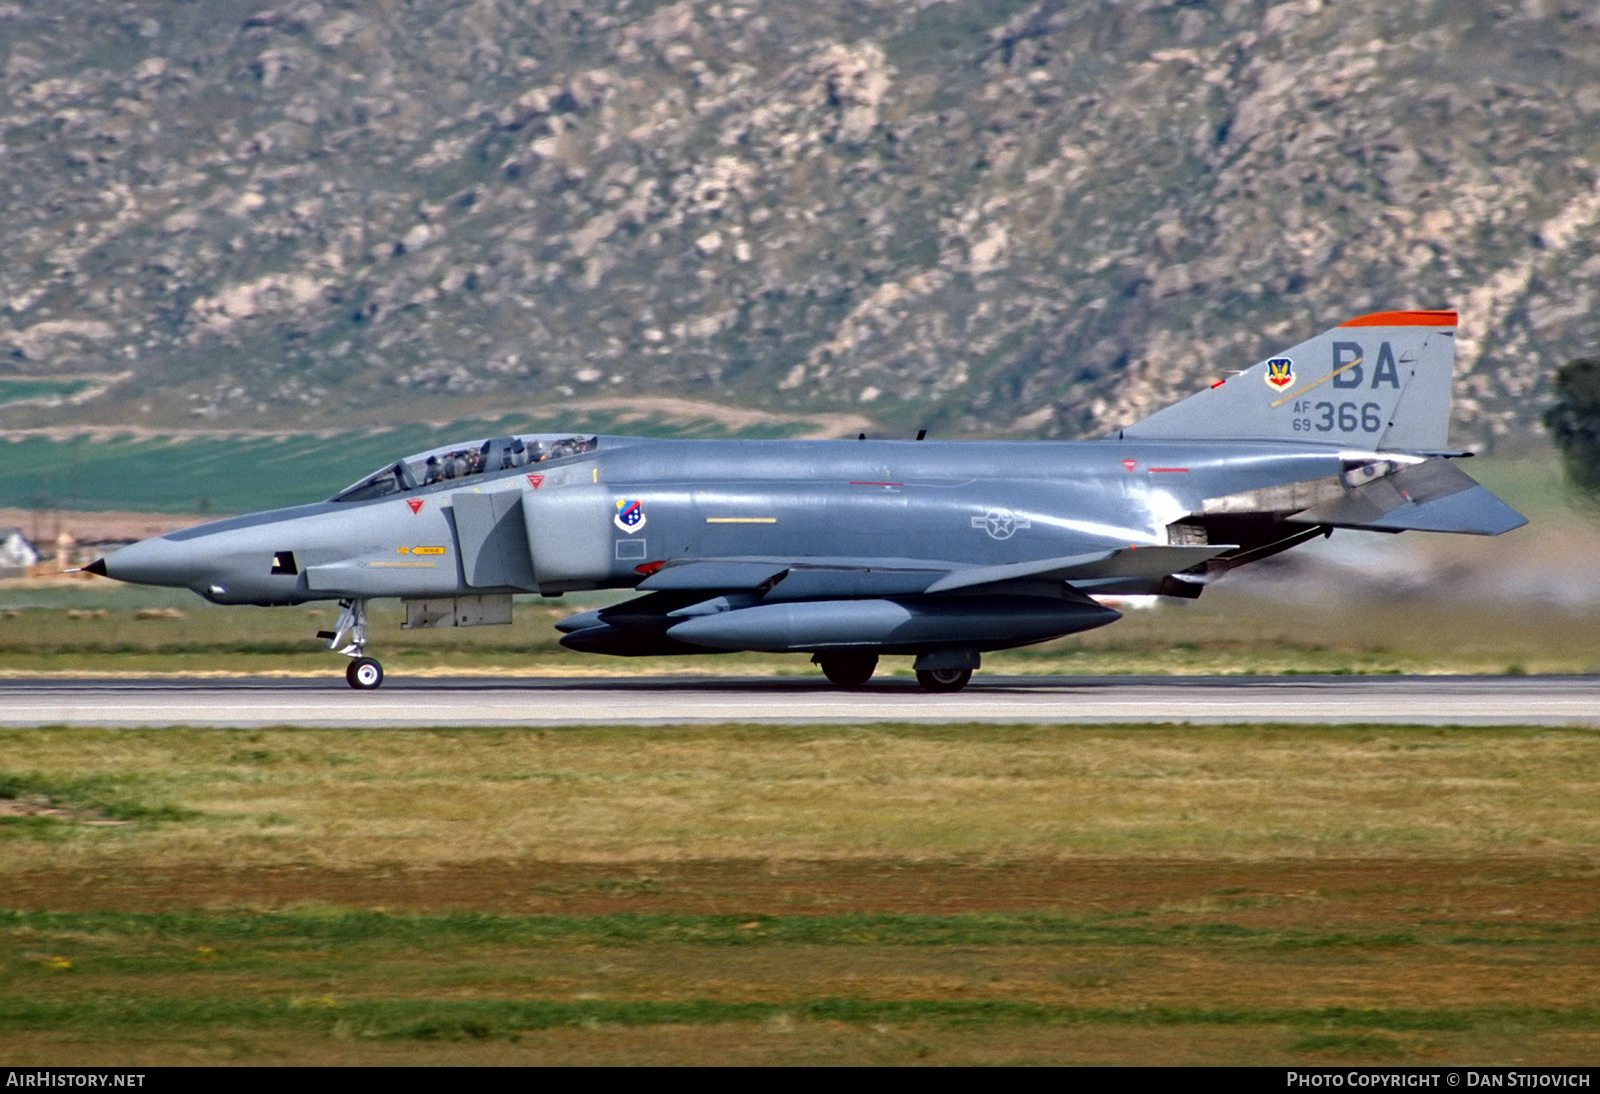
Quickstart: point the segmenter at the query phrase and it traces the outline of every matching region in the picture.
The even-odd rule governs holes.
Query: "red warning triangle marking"
[[[423,499],[407,499],[406,503],[414,514],[418,514],[424,505]]]

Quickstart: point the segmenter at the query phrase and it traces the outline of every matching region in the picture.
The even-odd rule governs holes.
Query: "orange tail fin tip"
[[[1358,317],[1341,324],[1342,327],[1355,327],[1456,326],[1458,322],[1458,314],[1452,310],[1425,311],[1397,311],[1374,313]]]

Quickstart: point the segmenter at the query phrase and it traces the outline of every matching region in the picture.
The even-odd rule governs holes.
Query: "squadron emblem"
[[[1292,360],[1286,357],[1268,359],[1266,372],[1264,377],[1267,384],[1275,390],[1283,390],[1293,385],[1295,381]]]
[[[614,517],[614,522],[619,529],[630,534],[642,528],[646,522],[646,517],[642,508],[642,501],[638,499],[617,499],[616,504],[617,512]]]

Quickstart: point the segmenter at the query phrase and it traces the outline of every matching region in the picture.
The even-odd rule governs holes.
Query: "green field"
[[[0,404],[58,398],[65,399],[96,386],[94,380],[82,379],[58,380],[29,378],[25,379],[0,379]]]
[[[724,727],[359,731],[0,731],[0,891],[0,1052],[9,1064],[382,1063],[1590,1063],[1600,1047],[1600,820],[1593,799],[1600,740],[1591,730],[1367,727]]]

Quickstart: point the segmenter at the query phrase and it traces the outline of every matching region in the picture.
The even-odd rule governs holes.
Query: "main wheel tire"
[[[361,657],[352,661],[347,668],[346,676],[350,687],[360,690],[371,690],[376,688],[382,683],[384,676],[381,664],[373,658]]]
[[[916,674],[919,683],[925,690],[938,693],[953,692],[959,691],[969,683],[973,674],[971,669],[918,670]]]
[[[878,663],[878,656],[874,654],[842,654],[820,657],[818,661],[827,679],[841,688],[852,689],[861,687],[873,676]]]

